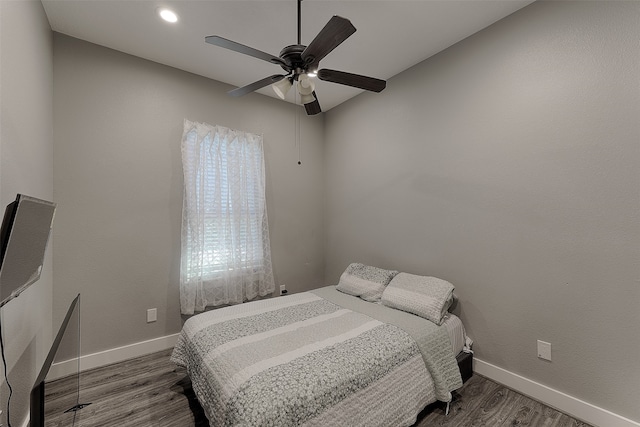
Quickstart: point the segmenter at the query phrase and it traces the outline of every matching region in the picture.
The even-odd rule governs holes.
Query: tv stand
[[[77,412],[77,411],[82,409],[87,406],[91,405],[91,403],[80,403],[78,404],[77,404],[71,408],[68,409],[64,411],[64,413],[73,412]]]
[[[30,402],[30,427],[44,427],[46,417],[55,417],[63,413],[75,413],[91,404],[89,403],[80,403],[80,304],[80,294],[78,294],[71,304],[53,342],[46,359],[31,391]],[[45,388],[47,381],[47,375],[51,366],[54,362],[57,353],[66,334],[77,334],[77,338],[72,335],[68,335],[68,342],[74,345],[74,355],[71,360],[77,360],[77,371],[72,375],[75,375],[75,380],[74,391],[76,400],[76,404],[71,408],[57,414],[45,413]],[[75,426],[75,414],[73,424]],[[73,425],[70,423],[65,425]]]

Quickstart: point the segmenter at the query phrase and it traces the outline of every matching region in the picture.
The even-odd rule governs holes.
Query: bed
[[[348,293],[339,285],[297,294],[247,303],[210,311],[192,317],[186,321],[171,357],[173,362],[186,368],[194,391],[212,426],[324,426],[328,425],[371,426],[408,426],[414,424],[417,416],[427,405],[436,401],[451,402],[452,391],[460,387],[471,374],[471,362],[467,338],[459,318],[445,311],[439,325],[423,317]]]

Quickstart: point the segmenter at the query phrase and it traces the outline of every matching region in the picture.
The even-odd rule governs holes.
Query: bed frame
[[[470,379],[473,374],[473,354],[471,353],[460,352],[456,357],[456,360],[458,364],[460,371],[463,383],[465,383]]]

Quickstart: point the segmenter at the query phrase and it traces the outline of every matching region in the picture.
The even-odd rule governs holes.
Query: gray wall
[[[4,207],[15,199],[17,192],[49,200],[53,200],[53,120],[52,105],[53,89],[52,56],[53,52],[51,31],[41,3],[33,1],[8,2],[0,0],[0,207],[4,214]],[[12,425],[21,425],[28,415],[30,389],[51,345],[52,326],[52,245],[50,241],[41,278],[18,297],[3,307],[0,312],[10,383],[13,388],[10,413]],[[3,375],[0,400],[3,413],[0,419],[0,424],[7,425],[6,410],[8,391]]]
[[[54,289],[54,317],[62,316],[76,292],[82,293],[83,353],[88,354],[179,332],[181,327],[179,308],[180,231],[182,200],[182,172],[180,146],[184,118],[264,135],[268,210],[274,275],[278,284],[285,283],[291,293],[311,289],[324,284],[323,171],[323,117],[301,117],[301,166],[297,165],[298,153],[294,136],[296,107],[261,95],[251,95],[236,99],[226,96],[230,86],[62,35],[54,34],[54,194],[59,207],[55,226]],[[146,308],[158,308],[158,322],[146,324]]]
[[[638,326],[640,322],[640,96],[640,2],[537,2],[390,80],[384,93],[360,96],[328,113],[325,119],[326,169],[326,281],[336,283],[341,272],[352,260],[447,279],[455,285],[461,301],[459,311],[473,340],[478,358],[639,422],[638,387],[640,383]],[[550,363],[536,358],[536,339],[552,342],[554,360]]]

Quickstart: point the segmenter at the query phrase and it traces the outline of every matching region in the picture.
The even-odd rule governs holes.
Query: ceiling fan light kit
[[[317,76],[321,80],[353,87],[369,91],[380,92],[386,87],[386,81],[370,77],[335,70],[319,69],[319,64],[322,59],[354,33],[356,29],[348,19],[334,15],[307,47],[301,44],[301,0],[297,0],[298,8],[298,44],[287,46],[281,50],[279,57],[267,53],[218,36],[206,36],[204,40],[208,43],[279,65],[285,70],[287,74],[273,75],[229,92],[230,96],[241,96],[270,85],[278,96],[284,100],[287,93],[293,85],[293,81],[297,81],[297,90],[301,97],[301,103],[305,105],[305,110],[308,115],[318,114],[322,111],[315,92],[315,84],[309,77]]]

